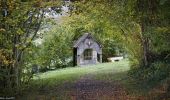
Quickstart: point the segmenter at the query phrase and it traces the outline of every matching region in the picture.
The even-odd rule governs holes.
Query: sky
[[[47,18],[51,18],[57,20],[55,21],[60,21],[63,16],[67,16],[68,15],[67,11],[68,13],[69,9],[67,5],[65,6],[63,6],[61,7],[62,11],[61,13],[56,13],[56,11],[55,11],[50,8],[48,8],[50,12],[46,13],[45,16]],[[34,40],[35,45],[41,45],[42,43],[43,38],[38,38]],[[41,37],[44,35],[41,33],[46,32],[50,29],[47,27],[45,28],[37,33],[39,34],[37,35],[42,35],[39,37]]]

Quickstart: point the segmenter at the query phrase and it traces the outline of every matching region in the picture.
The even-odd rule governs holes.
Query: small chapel
[[[81,37],[77,38],[79,39],[75,41],[73,45],[73,62],[74,66],[80,66],[92,64],[102,63],[102,47],[100,43],[96,41],[96,39],[89,33],[84,33]]]

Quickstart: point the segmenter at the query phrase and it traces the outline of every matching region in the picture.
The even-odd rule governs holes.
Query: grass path
[[[89,76],[89,74],[84,76],[75,83],[75,90],[73,90],[71,96],[69,96],[71,100],[127,100],[127,96],[126,93],[123,88],[118,82],[114,82],[104,81],[94,79],[95,76],[91,74]]]
[[[18,97],[17,100],[145,100],[146,98],[144,97],[128,95],[129,94],[126,90],[124,86],[122,84],[127,77],[127,72],[129,69],[128,61],[127,60],[123,60],[123,61],[111,63],[106,63],[95,65],[81,67],[67,68],[48,72],[39,74],[39,75],[34,77],[34,81],[33,81],[31,86],[28,91],[27,89],[23,95]]]

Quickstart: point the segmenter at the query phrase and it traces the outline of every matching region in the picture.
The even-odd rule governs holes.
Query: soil
[[[133,97],[128,95],[128,94],[122,85],[117,81],[118,82],[114,81],[115,82],[110,81],[106,81],[96,80],[93,75],[85,75],[76,82],[75,81],[74,88],[71,92],[68,97],[72,97],[69,99],[74,100],[143,100],[147,99],[143,97]]]

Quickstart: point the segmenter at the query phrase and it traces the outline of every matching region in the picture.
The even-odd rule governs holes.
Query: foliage
[[[52,10],[60,13],[62,4],[60,1],[50,0],[31,0],[33,1],[25,0],[0,0],[0,12],[2,13],[0,16],[0,72],[0,83],[1,81],[0,89],[7,94],[8,89],[11,89],[14,94],[14,90],[19,91],[19,89],[23,84],[28,82],[32,77],[32,66],[40,66],[42,70],[45,70],[55,68],[62,68],[70,65],[72,53],[72,49],[71,49],[73,41],[86,32],[90,32],[103,46],[103,57],[104,61],[111,56],[119,56],[118,52],[127,54],[131,61],[132,67],[132,71],[137,78],[147,80],[147,81],[154,80],[158,81],[163,79],[164,76],[168,76],[169,67],[161,67],[164,66],[169,66],[168,62],[170,61],[170,40],[169,42],[170,34],[169,25],[170,17],[169,8],[170,0],[82,0],[84,1],[76,0],[71,0],[75,2],[69,2],[69,10],[68,15],[62,17],[57,25],[54,19],[51,26],[47,26],[50,31],[45,32],[42,44],[38,45],[32,42],[36,39],[34,38],[39,38],[42,34],[37,32],[42,29],[41,25],[45,14],[49,15],[50,10],[45,8],[51,7]],[[50,21],[50,18],[46,19]]]
[[[70,66],[72,59],[72,43],[73,33],[68,29],[64,26],[56,25],[55,24],[49,32],[48,32],[46,36],[44,36],[40,50],[39,49],[40,56],[38,56],[37,60],[41,59],[40,63],[39,64],[43,66],[41,67],[49,67],[49,69],[52,68],[62,68],[68,66]]]
[[[26,49],[31,45],[33,40],[36,38],[38,31],[40,28],[42,20],[44,16],[44,13],[47,12],[46,7],[51,6],[49,5],[53,3],[51,1],[45,2],[47,1],[39,0],[30,1],[26,0],[1,0],[0,3],[0,13],[1,11],[0,19],[1,23],[0,24],[0,60],[0,70],[1,72],[0,77],[0,81],[1,83],[0,88],[5,95],[10,95],[16,93],[21,89],[24,77],[28,75],[22,73],[26,69],[24,63],[23,65],[24,52],[28,52]],[[60,5],[56,1],[55,5]]]
[[[170,7],[166,6],[170,3],[168,0],[130,0],[128,3],[129,14],[135,19],[135,23],[136,22],[140,25],[141,29],[141,39],[142,57],[140,66],[142,66],[149,67],[151,63],[155,60],[155,56],[160,54],[163,53],[165,53],[161,56],[157,57],[157,59],[164,57],[165,59],[168,54],[169,56],[169,46],[168,48],[169,43],[168,39],[170,35],[169,34],[168,28],[169,26],[169,18],[170,14],[166,12],[170,9]]]
[[[141,68],[136,68],[131,70],[129,74],[130,74],[130,76],[137,80],[139,81],[137,82],[144,83],[148,84],[148,86],[152,86],[154,87],[154,85],[158,85],[156,84],[160,82],[160,81],[165,79],[170,76],[170,64],[168,63],[158,62],[154,62],[156,63],[152,63],[152,65],[148,68],[147,69]]]

